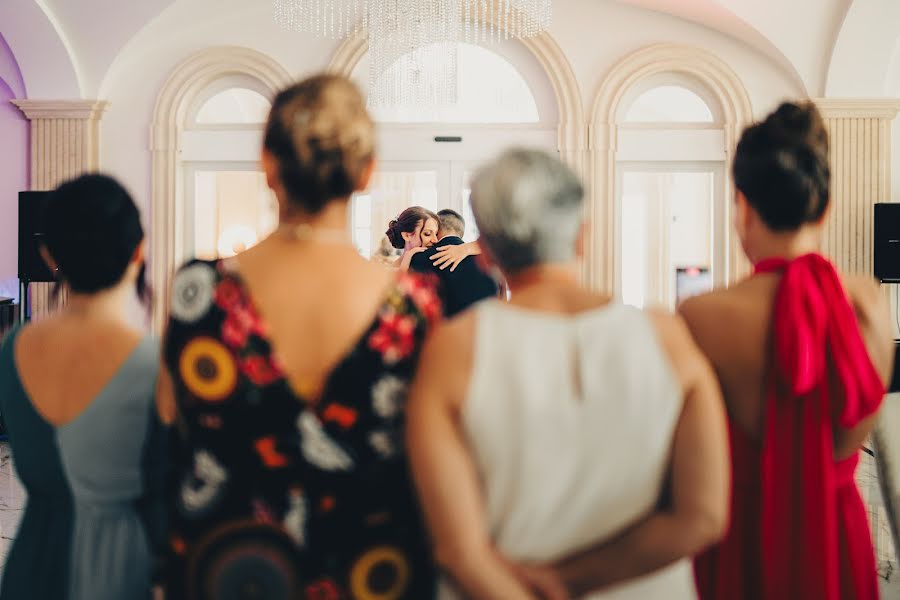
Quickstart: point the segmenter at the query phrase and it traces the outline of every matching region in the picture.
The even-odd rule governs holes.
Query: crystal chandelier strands
[[[403,104],[451,104],[455,102],[457,82],[456,47],[458,43],[489,43],[507,39],[533,37],[546,30],[552,20],[551,0],[274,0],[275,21],[286,28],[327,38],[340,38],[364,32],[368,39],[370,62],[369,84],[369,105],[374,106],[397,106]]]

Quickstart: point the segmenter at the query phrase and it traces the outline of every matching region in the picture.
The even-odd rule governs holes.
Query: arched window
[[[714,123],[714,117],[707,102],[691,90],[679,85],[658,85],[645,91],[632,101],[625,114],[623,121],[627,123],[672,123],[676,122],[695,123]]]
[[[372,112],[374,118],[381,123],[537,123],[540,119],[537,104],[527,81],[512,63],[504,57],[481,46],[463,43],[456,46],[457,76],[457,97],[455,103],[433,107],[403,105],[394,107],[375,107]],[[384,77],[395,75],[389,70]]]
[[[231,87],[215,94],[204,102],[197,112],[194,121],[197,125],[216,124],[258,124],[265,123],[272,104],[263,95],[254,90],[238,87]]]
[[[231,256],[253,245],[273,230],[277,224],[277,204],[259,168],[260,147],[263,127],[272,104],[261,92],[259,83],[247,76],[228,76],[215,81],[198,95],[183,134],[182,151],[184,185],[183,238],[185,255],[206,259]]]
[[[360,252],[367,257],[377,253],[388,260],[394,254],[385,243],[384,234],[388,222],[408,206],[417,205],[433,210],[449,208],[461,213],[466,224],[465,240],[474,240],[478,236],[469,202],[469,179],[477,166],[499,154],[503,149],[517,145],[557,150],[557,131],[558,111],[552,86],[539,62],[520,42],[510,41],[486,47],[461,43],[457,50],[458,93],[455,104],[435,107],[417,106],[376,107],[371,112],[379,124],[379,167],[367,192],[354,197],[351,224],[354,240]],[[363,58],[354,68],[354,79],[366,90],[367,59]]]
[[[725,258],[723,230],[727,226],[721,206],[724,201],[724,137],[718,105],[700,84],[684,77],[664,73],[639,82],[626,92],[618,112],[617,186],[618,196],[618,288],[624,302],[637,306],[658,305],[673,308],[685,297],[711,289],[714,281],[719,281]]]

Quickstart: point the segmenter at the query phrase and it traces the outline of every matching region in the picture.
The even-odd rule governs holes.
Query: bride
[[[419,206],[412,206],[401,212],[396,219],[390,221],[386,234],[393,247],[402,251],[401,256],[392,265],[404,271],[408,270],[412,256],[434,245],[437,240],[438,225],[439,221],[437,215]]]

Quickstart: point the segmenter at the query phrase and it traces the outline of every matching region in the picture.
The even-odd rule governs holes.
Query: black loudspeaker
[[[900,283],[900,203],[876,203],[874,207],[874,276],[883,282],[889,282]]]
[[[39,250],[41,239],[44,234],[44,212],[50,192],[42,191],[25,191],[19,193],[18,265],[18,278],[24,282],[51,282],[55,281],[54,275],[41,257]]]
[[[892,377],[888,390],[889,393],[895,393],[900,392],[900,340],[894,340],[895,349],[895,353]]]

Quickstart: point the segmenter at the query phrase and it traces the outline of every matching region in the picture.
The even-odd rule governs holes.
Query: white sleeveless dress
[[[640,310],[617,303],[572,317],[545,314],[489,300],[477,308],[477,328],[473,373],[462,416],[464,432],[482,479],[491,536],[500,552],[515,560],[550,562],[610,538],[655,510],[669,465],[673,433],[682,409],[682,393],[649,320]],[[659,571],[591,595],[589,599],[696,599],[690,561],[684,560]],[[447,579],[441,582],[439,599],[448,600],[462,597]]]

